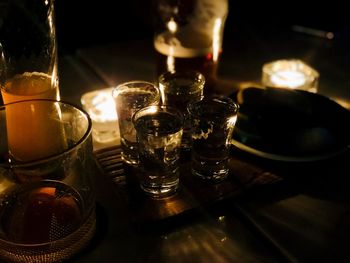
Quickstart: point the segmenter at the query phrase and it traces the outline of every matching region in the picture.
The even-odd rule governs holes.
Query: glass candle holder
[[[106,88],[108,89],[97,90],[83,94],[81,101],[83,107],[88,114],[89,114],[92,121],[92,125],[93,139],[97,142],[101,143],[105,143],[120,139],[119,129],[118,124],[118,119],[116,111],[116,106],[114,98],[112,96],[112,92],[113,88]]]
[[[262,84],[267,87],[296,89],[305,90],[310,92],[317,93],[318,88],[319,74],[317,71],[302,61],[297,59],[292,59],[288,60],[279,60],[267,63],[263,65],[262,72]]]

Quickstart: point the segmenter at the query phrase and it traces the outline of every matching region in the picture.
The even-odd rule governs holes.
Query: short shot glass
[[[137,111],[133,117],[133,121],[137,134],[139,149],[140,163],[139,167],[141,168],[140,185],[144,192],[148,195],[155,198],[160,198],[169,196],[173,194],[177,191],[179,184],[179,167],[180,149],[183,130],[183,117],[181,113],[175,109],[164,106],[150,106]]]
[[[228,164],[230,156],[229,153],[230,143],[238,112],[238,105],[233,102],[230,98],[222,96],[213,96],[202,99],[203,100],[190,104],[188,108],[190,114],[192,139],[191,164],[191,170],[192,174],[210,182],[219,182],[225,179],[229,172]]]

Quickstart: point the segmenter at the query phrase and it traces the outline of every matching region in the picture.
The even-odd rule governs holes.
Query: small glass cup
[[[32,1],[24,0],[2,0],[0,3],[1,14],[0,31],[0,67],[0,82],[3,102],[6,104],[17,101],[39,99],[47,99],[58,100],[60,99],[58,83],[57,60],[57,45],[56,41],[54,0],[36,0]]]
[[[203,92],[204,88],[205,80],[204,76],[200,73],[196,71],[179,71],[175,72],[169,72],[162,74],[159,78],[159,88],[161,92],[163,105],[167,105],[171,107],[175,108],[181,112],[184,116],[184,128],[182,141],[181,145],[182,149],[186,150],[190,149],[191,144],[190,123],[189,117],[188,115],[187,106],[191,103],[199,101],[203,98]]]
[[[91,126],[91,121],[86,113],[69,104],[50,100],[32,100],[8,104],[0,108],[0,130],[2,135],[0,139],[0,259],[7,262],[60,262],[69,258],[86,246],[94,234],[96,222],[95,207],[95,193],[93,187],[93,176],[98,172],[92,151]]]
[[[192,141],[191,163],[192,174],[210,182],[219,182],[223,180],[227,177],[229,170],[228,166],[229,158],[229,151],[230,143],[238,112],[238,105],[233,102],[230,98],[222,96],[206,97],[202,100],[189,105],[188,109],[190,114],[191,123]]]
[[[132,81],[130,82],[122,83],[113,90],[113,96],[116,102],[116,107],[118,118],[121,141],[122,151],[121,155],[124,162],[131,165],[137,165],[139,162],[138,146],[136,136],[136,131],[132,122],[132,117],[134,113],[140,109],[150,105],[159,105],[160,97],[159,89],[152,83],[144,81]]]
[[[142,173],[140,180],[140,185],[144,192],[152,197],[159,198],[169,196],[175,193],[178,188],[179,182],[179,168],[180,148],[183,129],[183,117],[181,113],[175,109],[164,106],[150,106],[137,111],[133,117],[133,122],[136,130],[139,147],[140,158]]]

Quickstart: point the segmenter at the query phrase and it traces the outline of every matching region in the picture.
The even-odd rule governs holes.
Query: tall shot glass
[[[191,160],[192,174],[210,182],[219,182],[223,180],[227,177],[229,170],[228,166],[229,158],[229,151],[230,143],[238,112],[238,105],[233,102],[230,98],[222,96],[213,96],[191,104],[188,108],[191,120],[192,144]]]
[[[154,105],[158,105],[160,100],[160,95],[158,87],[151,83],[144,81],[132,81],[130,82],[122,83],[113,90],[113,96],[115,99],[118,118],[121,141],[122,152],[121,155],[124,162],[131,165],[137,165],[139,162],[138,146],[136,138],[136,131],[132,122],[132,117],[135,112],[147,106]]]
[[[163,74],[159,77],[159,88],[161,92],[162,96],[162,103],[177,109],[184,115],[184,128],[182,141],[181,146],[183,150],[189,150],[191,146],[190,122],[187,107],[190,103],[196,102],[202,99],[204,90],[205,78],[200,72],[194,71],[177,71],[175,72],[167,72]]]
[[[137,132],[137,137],[139,145],[140,161],[140,166],[142,170],[140,181],[140,185],[144,192],[152,197],[159,198],[169,196],[175,193],[178,188],[179,182],[179,168],[180,148],[183,129],[183,117],[181,113],[175,109],[164,106],[151,106],[140,110],[133,117],[133,122]]]

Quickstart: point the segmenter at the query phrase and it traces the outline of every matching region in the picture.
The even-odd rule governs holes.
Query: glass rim
[[[194,112],[195,114],[195,107],[199,105],[205,105],[205,103],[210,101],[211,102],[222,103],[228,105],[232,111],[233,114],[238,114],[239,108],[239,106],[234,100],[227,96],[221,95],[212,95],[210,96],[203,96],[205,97],[201,100],[194,102],[190,103],[187,108],[188,112],[193,114]]]
[[[23,168],[35,165],[37,165],[56,159],[72,152],[81,144],[86,141],[92,132],[92,122],[90,117],[87,112],[80,107],[69,102],[53,100],[51,99],[35,99],[31,100],[25,100],[13,102],[0,106],[0,110],[4,110],[7,107],[13,105],[34,102],[41,102],[54,104],[55,103],[68,106],[72,109],[76,110],[83,114],[86,118],[88,123],[86,130],[77,142],[70,146],[66,149],[55,154],[48,155],[48,156],[30,161],[25,162],[13,163],[0,163],[0,167],[9,168]]]
[[[152,105],[145,107],[138,110],[133,114],[132,118],[132,122],[135,127],[138,118],[137,114],[138,115],[145,111],[149,111],[151,113],[149,114],[154,114],[160,111],[157,110],[161,109],[163,113],[164,112],[168,112],[176,115],[180,120],[182,125],[183,125],[184,119],[184,117],[182,113],[177,109],[173,107],[165,105]],[[143,114],[142,116],[144,116]]]
[[[175,79],[177,77],[183,77],[181,78],[188,77],[192,77],[190,78],[194,81],[190,84],[191,87],[196,84],[198,84],[201,89],[204,89],[204,87],[206,80],[204,74],[203,75],[200,71],[194,70],[178,70],[176,71],[168,71],[161,74],[158,79],[159,84],[166,85],[166,83],[169,81],[165,78],[172,77],[170,78]]]
[[[112,96],[115,100],[119,94],[121,94],[122,91],[125,90],[136,88],[142,88],[143,86],[140,85],[144,85],[144,87],[151,86],[156,92],[156,98],[159,102],[160,96],[160,91],[157,85],[154,83],[148,81],[140,80],[131,80],[133,81],[129,81],[121,83],[112,89]]]

